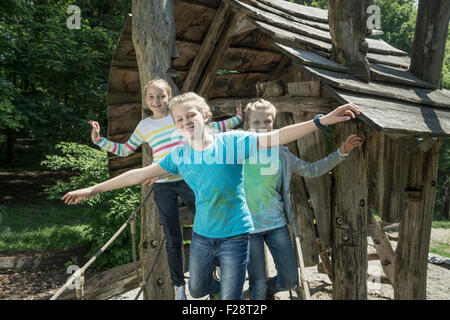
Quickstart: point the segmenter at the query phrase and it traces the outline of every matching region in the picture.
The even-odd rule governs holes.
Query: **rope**
[[[135,220],[137,212],[141,209],[153,190],[153,186],[144,199],[136,210],[132,213],[128,219],[119,229],[108,241],[84,266],[76,271],[66,282],[49,300],[56,300],[68,287],[68,286],[72,284],[75,279],[79,278],[84,275],[85,270],[103,253],[120,234],[127,226],[133,220]],[[135,262],[136,267],[137,262]],[[84,288],[81,290],[84,291]],[[134,256],[135,259],[135,253]]]

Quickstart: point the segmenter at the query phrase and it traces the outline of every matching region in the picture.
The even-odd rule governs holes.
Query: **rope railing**
[[[153,190],[153,186],[149,191],[144,199],[136,210],[132,213],[128,219],[118,230],[106,243],[84,266],[77,270],[73,273],[62,287],[49,299],[52,300],[56,300],[68,287],[72,285],[75,280],[80,279],[81,291],[80,295],[82,300],[84,293],[84,274],[87,268],[93,264],[100,256],[123,231],[131,223],[132,243],[133,257],[135,268],[137,275],[141,288],[138,294],[135,299],[137,299],[145,287],[148,280],[153,270],[160,253],[165,240],[165,237],[164,237],[154,261],[150,271],[147,277],[145,282],[142,281],[142,278],[139,272],[139,269],[136,257],[135,237],[136,229],[136,215],[142,207],[149,197]]]

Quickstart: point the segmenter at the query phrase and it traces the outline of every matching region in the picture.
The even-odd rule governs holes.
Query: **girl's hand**
[[[360,111],[359,108],[355,105],[350,103],[340,106],[331,112],[320,118],[320,123],[324,126],[346,121],[356,118],[355,113],[360,115]]]
[[[362,145],[361,138],[355,135],[355,134],[351,134],[353,135],[348,136],[346,140],[346,141],[341,144],[340,152],[344,154],[350,153],[355,147],[358,147]]]
[[[238,104],[236,107],[236,114],[238,115],[242,115],[243,117],[242,104]]]
[[[143,186],[146,186],[151,187],[158,179],[159,181],[159,177],[154,177],[156,178],[149,179],[143,182]]]
[[[81,200],[94,196],[95,194],[92,190],[92,188],[85,188],[66,193],[62,198],[62,200],[64,200],[66,204],[76,204],[80,202]]]
[[[96,141],[100,139],[101,138],[100,133],[100,126],[98,122],[90,120],[89,123],[90,124],[92,128],[91,133],[91,137],[92,141]]]

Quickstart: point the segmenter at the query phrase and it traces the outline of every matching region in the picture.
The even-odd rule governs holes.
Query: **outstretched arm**
[[[103,182],[90,187],[69,192],[62,197],[66,204],[76,204],[82,200],[93,196],[99,193],[136,185],[148,179],[149,179],[167,174],[169,173],[158,164],[154,162],[152,165],[142,168],[130,170],[118,176]]]
[[[242,110],[242,106],[240,103],[236,108],[236,115],[232,117],[225,120],[211,123],[211,127],[214,132],[226,132],[226,131],[234,128],[240,125],[243,121],[244,116]]]
[[[258,134],[258,148],[268,148],[289,143],[309,134],[317,130],[318,129],[312,119],[304,122],[284,127],[278,130],[272,131],[265,133]],[[320,118],[320,123],[325,126],[334,124],[340,122],[347,121],[355,117],[354,113],[359,114],[360,112],[357,106],[351,104],[347,104],[341,106],[324,116]]]

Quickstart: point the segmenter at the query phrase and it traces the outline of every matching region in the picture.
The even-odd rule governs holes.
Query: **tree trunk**
[[[351,74],[363,81],[370,82],[370,66],[366,56],[368,49],[368,45],[364,38],[368,32],[366,20],[367,16],[366,11],[368,7],[372,2],[371,0],[328,0],[328,14],[331,38],[332,38],[332,59],[337,62],[348,67]]]
[[[450,15],[450,1],[446,0],[419,0],[419,4],[416,25],[414,40],[411,53],[411,60],[410,69],[411,73],[439,88],[441,74],[445,52],[447,35]]]
[[[337,124],[332,127],[333,149],[337,149],[349,134],[356,134],[364,141],[362,146],[352,151],[348,158],[338,165],[334,170],[335,183],[332,207],[332,226],[333,234],[332,257],[333,279],[333,300],[356,300],[367,299],[367,269],[368,265],[367,248],[367,220],[368,216],[367,209],[368,179],[368,148],[367,141],[368,137],[365,126],[362,122],[351,121],[344,124]]]
[[[149,115],[145,100],[145,93],[143,89],[149,80],[161,78],[167,81],[171,86],[173,95],[179,94],[179,90],[175,85],[172,79],[174,75],[171,71],[171,59],[178,55],[175,44],[174,8],[172,0],[155,1],[141,0],[132,0],[132,35],[139,71],[142,96],[142,118]],[[159,246],[164,245],[162,241],[164,235],[154,200],[152,195],[150,200],[145,204],[141,212],[141,226],[140,259],[143,267],[142,274],[145,279],[154,260]],[[144,299],[172,299],[174,295],[167,262],[166,253],[163,249],[147,285]],[[144,143],[142,154],[142,166],[148,166],[153,160],[151,151],[148,145]],[[143,186],[142,196],[146,195],[149,189]]]

